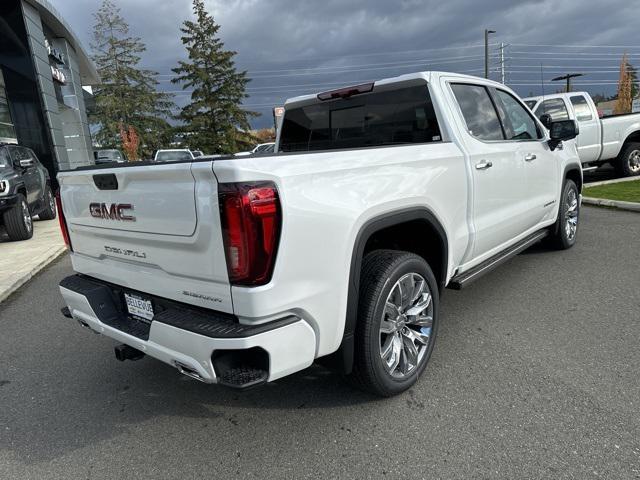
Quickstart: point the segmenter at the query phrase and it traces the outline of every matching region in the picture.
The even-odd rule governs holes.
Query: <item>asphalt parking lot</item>
[[[243,393],[201,384],[180,375],[172,368],[150,359],[122,364],[114,359],[112,341],[92,334],[58,314],[62,303],[55,285],[72,270],[65,256],[0,306],[0,479],[140,478],[486,478],[621,479],[640,478],[640,259],[640,215],[585,207],[577,246],[568,252],[551,252],[536,246],[462,292],[446,291],[442,305],[442,326],[430,366],[414,389],[394,399],[378,400],[354,390],[338,376],[316,367],[269,385]]]

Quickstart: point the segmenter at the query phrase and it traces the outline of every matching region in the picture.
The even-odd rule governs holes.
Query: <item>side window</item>
[[[543,114],[547,114],[551,116],[552,121],[569,120],[569,114],[565,103],[563,99],[559,98],[555,98],[546,100],[538,106],[535,112],[536,115],[539,119]]]
[[[12,161],[14,166],[18,166],[20,161],[21,160],[25,158],[21,148],[20,148],[16,146],[12,146],[8,147],[11,158]]]
[[[589,105],[585,97],[581,95],[576,96],[571,96],[570,99],[574,109],[577,121],[587,121],[592,120],[593,116]]]
[[[492,101],[486,88],[482,86],[467,84],[452,84],[451,87],[461,110],[469,132],[473,136],[482,140],[504,140],[504,136],[498,116]]]
[[[497,97],[501,106],[501,113],[504,117],[505,132],[507,140],[532,140],[541,138],[541,134],[534,119],[528,111],[510,94],[502,90],[496,90]]]
[[[8,150],[5,148],[0,147],[0,168],[6,168],[11,166],[11,159],[9,155]]]
[[[29,155],[29,157],[33,159],[36,165],[40,165],[40,162],[37,156],[33,150],[32,149],[28,149]]]

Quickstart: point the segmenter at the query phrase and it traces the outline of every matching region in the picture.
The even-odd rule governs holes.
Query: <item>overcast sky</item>
[[[499,80],[500,43],[504,41],[506,83],[523,96],[541,91],[541,63],[545,82],[567,71],[589,74],[575,81],[575,89],[613,93],[618,76],[618,67],[622,53],[628,52],[632,63],[640,63],[640,46],[637,21],[639,11],[637,2],[618,0],[603,2],[568,0],[445,0],[207,0],[208,9],[221,26],[221,36],[227,47],[238,52],[237,63],[240,68],[248,70],[250,79],[247,107],[264,115],[254,123],[258,127],[271,125],[271,107],[280,104],[288,97],[420,70],[443,70],[483,75],[483,34],[485,27],[498,31],[491,37],[492,77]],[[176,91],[179,87],[170,83],[171,69],[184,54],[179,29],[181,21],[191,16],[191,2],[187,0],[114,0],[136,35],[142,38],[148,48],[143,65],[158,72],[163,90]],[[101,2],[97,0],[50,0],[66,19],[88,50],[94,13]],[[181,104],[187,97],[179,93],[175,100]],[[558,85],[544,85],[547,92],[557,89]]]

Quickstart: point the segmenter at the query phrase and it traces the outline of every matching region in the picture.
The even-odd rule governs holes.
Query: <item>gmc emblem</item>
[[[134,216],[126,214],[125,211],[130,210],[130,211],[134,210],[134,206],[130,204],[119,204],[113,203],[109,205],[102,203],[91,203],[89,206],[91,217],[103,219],[123,221],[137,221]]]

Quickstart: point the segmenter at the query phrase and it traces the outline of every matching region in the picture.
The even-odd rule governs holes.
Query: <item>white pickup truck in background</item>
[[[606,163],[611,163],[621,176],[631,176],[640,175],[640,113],[606,116],[601,117],[594,102],[587,92],[572,92],[548,95],[541,97],[530,97],[523,99],[539,119],[548,125],[549,120],[554,121],[573,119],[577,121],[579,126],[579,134],[577,138],[578,151],[584,170],[594,169]],[[545,119],[543,115],[549,115],[550,119]]]
[[[461,288],[545,237],[556,248],[565,249],[576,243],[583,175],[575,145],[576,125],[572,120],[554,122],[548,132],[516,95],[505,86],[482,78],[428,71],[288,100],[275,154],[200,158],[165,163],[139,162],[106,168],[86,167],[59,173],[61,224],[76,275],[65,278],[59,286],[66,305],[62,313],[94,331],[117,340],[116,355],[121,360],[151,356],[200,381],[242,388],[272,381],[308,367],[318,359],[339,368],[372,393],[388,397],[410,388],[425,368],[434,345],[439,322],[439,299],[444,287]]]

